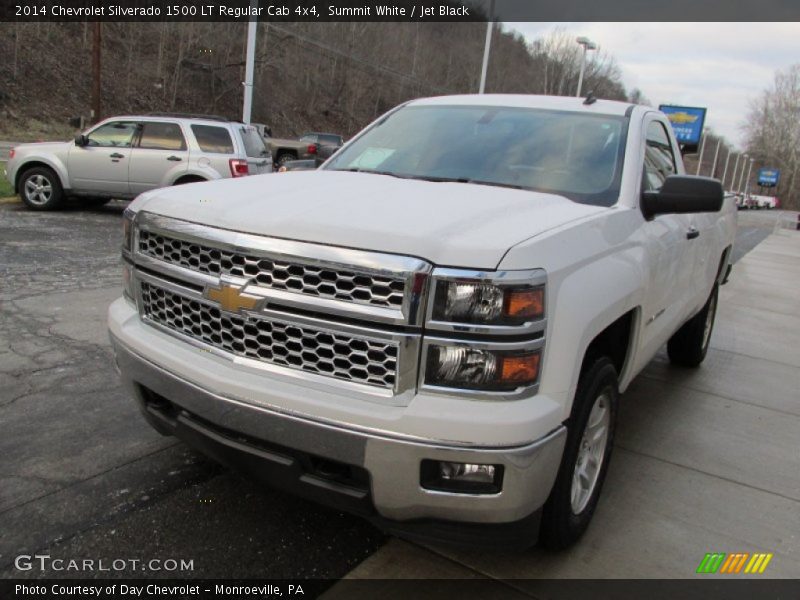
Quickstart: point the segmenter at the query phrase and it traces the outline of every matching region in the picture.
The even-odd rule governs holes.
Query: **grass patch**
[[[0,124],[0,140],[4,140],[16,142],[59,141],[65,141],[71,139],[76,134],[76,130],[70,127],[67,123],[59,122],[46,122],[29,118],[18,121],[5,121]]]
[[[6,162],[0,161],[0,198],[2,198],[14,195],[13,188],[10,182],[6,178],[4,174]]]

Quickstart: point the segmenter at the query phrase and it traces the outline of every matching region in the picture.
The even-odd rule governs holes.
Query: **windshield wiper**
[[[331,169],[337,171],[356,172],[391,176],[397,178],[437,182],[450,182],[481,185],[502,187],[523,190],[530,190],[530,188],[521,185],[473,179],[465,177],[446,177],[405,174],[388,171],[383,171],[351,167],[344,169]]]
[[[531,190],[528,187],[520,185],[508,183],[489,181],[475,179],[464,177],[448,177],[426,176],[410,176],[411,178],[435,182],[450,182],[470,184],[493,186],[523,190]]]
[[[382,171],[376,170],[351,167],[352,168],[340,169],[329,169],[333,171],[354,172],[372,174],[382,175],[405,179],[411,179],[415,177],[394,172],[388,171]]]

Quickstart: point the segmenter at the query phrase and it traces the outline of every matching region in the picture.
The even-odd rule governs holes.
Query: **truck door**
[[[685,319],[688,308],[693,299],[694,256],[693,252],[694,226],[692,215],[666,214],[660,215],[645,223],[647,262],[650,268],[643,311],[642,350],[640,357],[648,360],[669,337]],[[644,126],[645,134],[641,190],[660,190],[667,176],[678,173],[675,150],[665,124],[653,116],[647,116]]]

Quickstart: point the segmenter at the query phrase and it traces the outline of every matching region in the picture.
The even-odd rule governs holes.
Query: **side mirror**
[[[78,146],[83,147],[88,145],[88,138],[85,134],[80,134],[75,137],[74,142],[75,140],[75,145]]]
[[[644,217],[649,220],[660,214],[691,213],[718,212],[722,208],[724,195],[722,185],[719,180],[713,178],[683,175],[674,175],[667,177],[660,191],[646,191],[642,193],[640,205]]]

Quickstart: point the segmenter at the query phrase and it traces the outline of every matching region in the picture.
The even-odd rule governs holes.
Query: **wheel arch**
[[[14,178],[14,193],[20,193],[20,184],[23,175],[32,168],[41,167],[47,168],[53,171],[59,179],[62,188],[65,192],[70,188],[66,170],[62,164],[53,160],[42,157],[38,157],[26,161],[18,166]]]

